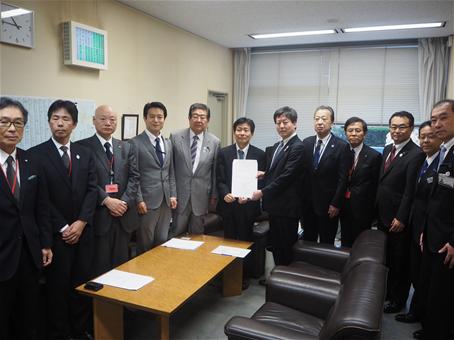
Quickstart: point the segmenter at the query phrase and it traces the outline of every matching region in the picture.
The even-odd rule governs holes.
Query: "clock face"
[[[0,30],[0,41],[3,42],[22,46],[31,48],[34,47],[34,12],[28,10],[18,11],[22,9],[2,2],[1,7],[2,16]]]

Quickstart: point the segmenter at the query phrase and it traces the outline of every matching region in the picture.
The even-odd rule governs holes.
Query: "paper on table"
[[[251,251],[250,249],[246,249],[234,247],[224,246],[219,246],[213,250],[212,253],[224,255],[233,256],[241,258],[244,258]]]
[[[205,242],[201,241],[198,241],[186,240],[175,238],[173,238],[163,244],[162,245],[162,246],[180,249],[193,250],[197,249],[197,248]]]
[[[258,165],[257,160],[242,160],[234,159],[232,167],[232,195],[235,197],[241,197],[252,198],[253,192],[257,190],[257,177]]]
[[[147,276],[122,271],[114,269],[110,271],[93,280],[95,282],[111,286],[129,290],[137,290],[141,288],[150,282],[154,281],[154,278]]]

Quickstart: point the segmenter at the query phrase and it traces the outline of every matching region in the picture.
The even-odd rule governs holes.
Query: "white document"
[[[194,250],[204,243],[203,241],[197,241],[181,239],[175,238],[173,238],[161,245],[163,246],[173,248],[190,250]]]
[[[252,198],[253,192],[257,190],[257,177],[258,165],[257,160],[252,160],[242,159],[244,160],[234,159],[232,167],[232,195],[235,197],[239,197]]]
[[[92,281],[102,284],[120,288],[130,290],[137,290],[141,288],[155,279],[153,277],[137,274],[131,273],[113,269]]]
[[[243,258],[247,256],[251,250],[250,249],[246,249],[234,247],[224,246],[219,246],[213,250],[212,253],[223,255],[232,256],[236,257]]]

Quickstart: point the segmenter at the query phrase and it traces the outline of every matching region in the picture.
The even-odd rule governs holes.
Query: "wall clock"
[[[30,10],[25,9],[12,5],[4,3],[1,3],[1,12],[0,41],[6,43],[17,45],[30,48],[34,47],[35,40],[34,33],[34,12]]]

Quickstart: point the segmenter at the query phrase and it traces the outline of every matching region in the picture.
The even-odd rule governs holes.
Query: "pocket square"
[[[27,181],[28,179],[29,181],[34,179],[37,178],[37,175],[30,175],[32,176],[28,177]]]

